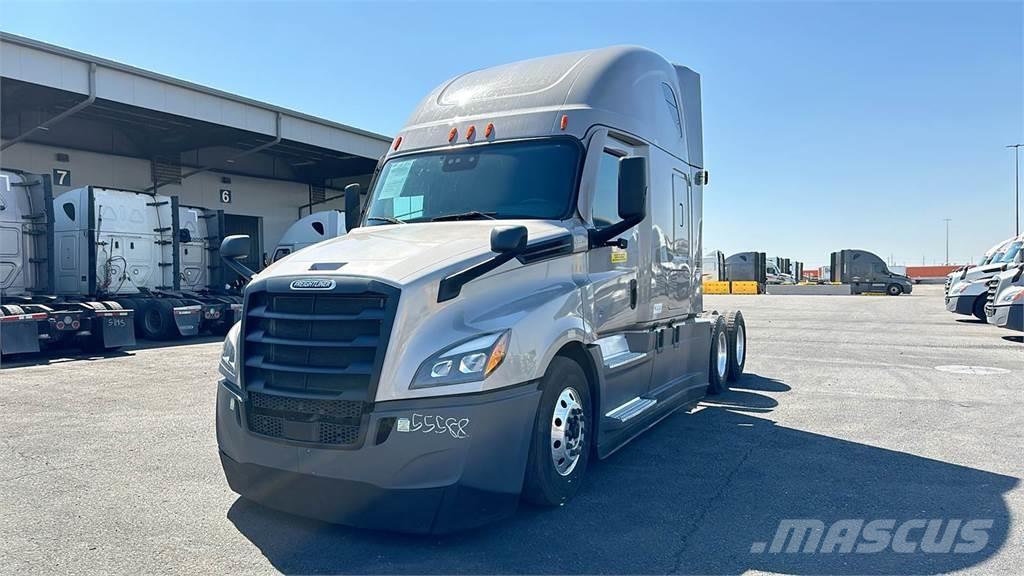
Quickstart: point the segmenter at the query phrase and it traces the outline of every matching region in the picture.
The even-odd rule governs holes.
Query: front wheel
[[[893,296],[898,296],[902,294],[903,290],[901,286],[897,284],[889,284],[886,291],[888,295]]]
[[[523,496],[526,501],[539,506],[560,506],[572,498],[580,487],[587,467],[595,427],[591,422],[591,410],[588,383],[581,367],[575,362],[565,357],[555,357],[541,382],[543,391],[536,417],[524,484]]]
[[[988,322],[985,312],[985,307],[987,300],[987,293],[976,297],[972,309],[972,314],[979,320],[983,322]]]

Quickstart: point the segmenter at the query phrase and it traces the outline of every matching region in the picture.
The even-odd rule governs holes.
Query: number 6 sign
[[[231,203],[232,199],[232,194],[231,190],[227,189],[220,189],[220,199],[221,203],[225,203],[226,204]]]

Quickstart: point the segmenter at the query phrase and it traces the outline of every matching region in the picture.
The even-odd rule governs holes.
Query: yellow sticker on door
[[[627,262],[628,258],[628,252],[622,248],[613,247],[611,253],[611,263],[623,263]]]

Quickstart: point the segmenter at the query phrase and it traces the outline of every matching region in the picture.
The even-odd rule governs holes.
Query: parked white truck
[[[53,198],[50,177],[11,169],[0,170],[0,354],[5,355],[37,352],[44,347],[70,344],[93,350],[109,350],[135,344],[133,310],[101,296],[84,294],[59,295],[55,289],[54,262],[56,258],[53,229]]]
[[[301,218],[289,227],[282,236],[273,254],[271,261],[274,262],[297,251],[317,243],[346,234],[345,212],[337,210],[326,210],[313,213]]]
[[[395,139],[362,212],[346,209],[349,233],[285,257],[254,277],[245,290],[243,319],[224,340],[217,396],[217,439],[228,484],[239,494],[268,506],[341,523],[399,531],[444,532],[474,526],[512,513],[521,497],[541,505],[561,506],[577,492],[592,457],[604,458],[669,414],[723,388],[743,372],[747,346],[742,314],[704,313],[701,285],[702,191],[707,178],[703,163],[699,75],[640,47],[617,47],[530,60],[461,75],[430,92]],[[220,250],[225,259],[244,253],[247,237],[227,237]],[[346,206],[355,206],[359,185],[348,186]]]
[[[989,293],[988,281],[1011,267],[1024,261],[1024,234],[1007,240],[988,256],[985,264],[964,269],[954,279],[946,295],[946,309],[951,312],[964,315],[973,315],[981,321],[988,321],[985,309]]]
[[[985,312],[988,323],[1001,327],[1017,331],[1024,331],[1024,262],[1020,262],[988,280]]]

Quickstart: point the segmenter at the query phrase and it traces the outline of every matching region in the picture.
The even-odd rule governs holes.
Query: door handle
[[[631,279],[629,284],[630,298],[630,309],[636,309],[638,298],[638,294],[637,290],[638,284],[636,279]]]

